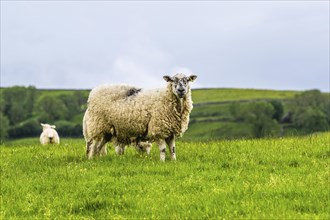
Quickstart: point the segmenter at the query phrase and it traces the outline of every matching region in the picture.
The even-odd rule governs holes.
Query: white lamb
[[[54,125],[45,124],[41,123],[41,125],[43,129],[43,131],[40,136],[40,142],[42,145],[51,144],[59,144],[60,142],[59,136],[56,130],[55,131],[56,126]]]
[[[105,143],[111,140],[115,140],[115,147],[117,154],[123,154],[125,146],[132,143],[132,139],[136,140],[136,144],[155,142],[158,144],[160,151],[160,160],[165,161],[165,154],[166,144],[169,146],[171,158],[176,160],[175,147],[175,138],[182,136],[188,127],[190,113],[192,109],[191,91],[189,83],[194,81],[198,76],[192,75],[188,77],[181,73],[172,77],[168,76],[163,77],[167,84],[166,89],[147,90],[143,90],[128,86],[118,85],[105,85],[97,87],[90,92],[87,109],[84,116],[83,123],[83,131],[86,142],[86,152],[89,159],[98,154],[106,154],[106,148]]]

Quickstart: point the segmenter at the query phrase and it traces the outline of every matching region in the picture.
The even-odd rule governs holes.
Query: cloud
[[[263,1],[249,2],[218,2],[214,1],[204,2],[119,2],[105,1],[93,2],[89,1],[61,2],[48,1],[44,2],[4,1],[1,6],[1,86],[24,85],[34,85],[40,88],[92,88],[103,83],[126,83],[147,88],[162,87],[164,83],[162,76],[180,72],[199,75],[193,87],[239,87],[281,89],[302,89],[317,88],[329,91],[329,2],[267,2]]]
[[[166,72],[167,67],[170,63],[170,59],[168,54],[158,47],[149,39],[148,32],[144,32],[144,35],[139,34],[128,40],[120,49],[119,56],[114,60],[112,65],[111,72],[113,77],[114,83],[123,83],[130,84],[145,88],[157,88],[165,85],[162,77]]]
[[[161,78],[155,76],[153,72],[153,68],[142,64],[137,62],[132,59],[123,57],[118,57],[115,61],[113,65],[113,70],[112,70],[114,78],[112,83],[122,83],[129,84],[145,88],[154,88],[159,87],[162,83]]]

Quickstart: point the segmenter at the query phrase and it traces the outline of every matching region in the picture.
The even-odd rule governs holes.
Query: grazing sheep
[[[166,144],[169,146],[171,158],[176,160],[175,147],[175,138],[181,136],[187,130],[189,121],[189,116],[192,109],[191,91],[189,83],[194,81],[198,76],[192,75],[188,77],[181,73],[172,77],[168,76],[163,77],[167,84],[166,89],[144,90],[133,87],[120,85],[111,86],[105,85],[97,87],[91,91],[88,100],[88,106],[83,119],[83,131],[86,142],[86,152],[89,159],[98,154],[106,154],[105,143],[111,140],[115,140],[115,149],[118,154],[122,154],[125,149],[125,145],[131,144],[133,138],[138,145],[142,142],[156,142],[160,150],[160,160],[165,161],[165,154]]]
[[[142,153],[147,153],[149,156],[152,145],[149,141],[141,141],[135,138],[131,138],[130,140],[131,142],[131,146],[132,144],[135,148],[137,152]],[[119,148],[116,148],[116,150],[117,154],[120,152],[117,152],[119,150],[120,151],[123,149]],[[125,150],[124,148],[122,153],[124,153],[124,149]],[[118,142],[117,140],[117,144],[119,144]]]
[[[42,145],[51,144],[59,144],[60,142],[59,136],[56,130],[55,131],[56,126],[54,125],[45,124],[41,123],[41,125],[43,129],[43,131],[40,136],[40,142]]]

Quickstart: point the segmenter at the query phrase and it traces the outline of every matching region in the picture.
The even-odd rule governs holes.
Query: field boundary
[[[198,106],[215,105],[229,104],[234,103],[251,103],[264,101],[268,102],[267,101],[279,100],[280,101],[288,101],[291,99],[283,99],[269,98],[271,99],[265,98],[261,98],[263,99],[253,99],[237,100],[224,101],[212,102],[204,102],[194,103],[193,105],[197,107]]]

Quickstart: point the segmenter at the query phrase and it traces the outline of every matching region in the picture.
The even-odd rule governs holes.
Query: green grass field
[[[129,148],[124,156],[116,156],[112,147],[107,156],[91,160],[86,160],[83,139],[63,139],[60,146],[40,146],[38,139],[26,139],[9,142],[1,146],[1,200],[0,219],[168,219],[319,219],[329,219],[330,196],[329,185],[330,133],[322,133],[296,138],[220,141],[214,142],[177,142],[177,161],[159,162],[159,150],[154,146],[149,157],[137,154],[133,148]]]

